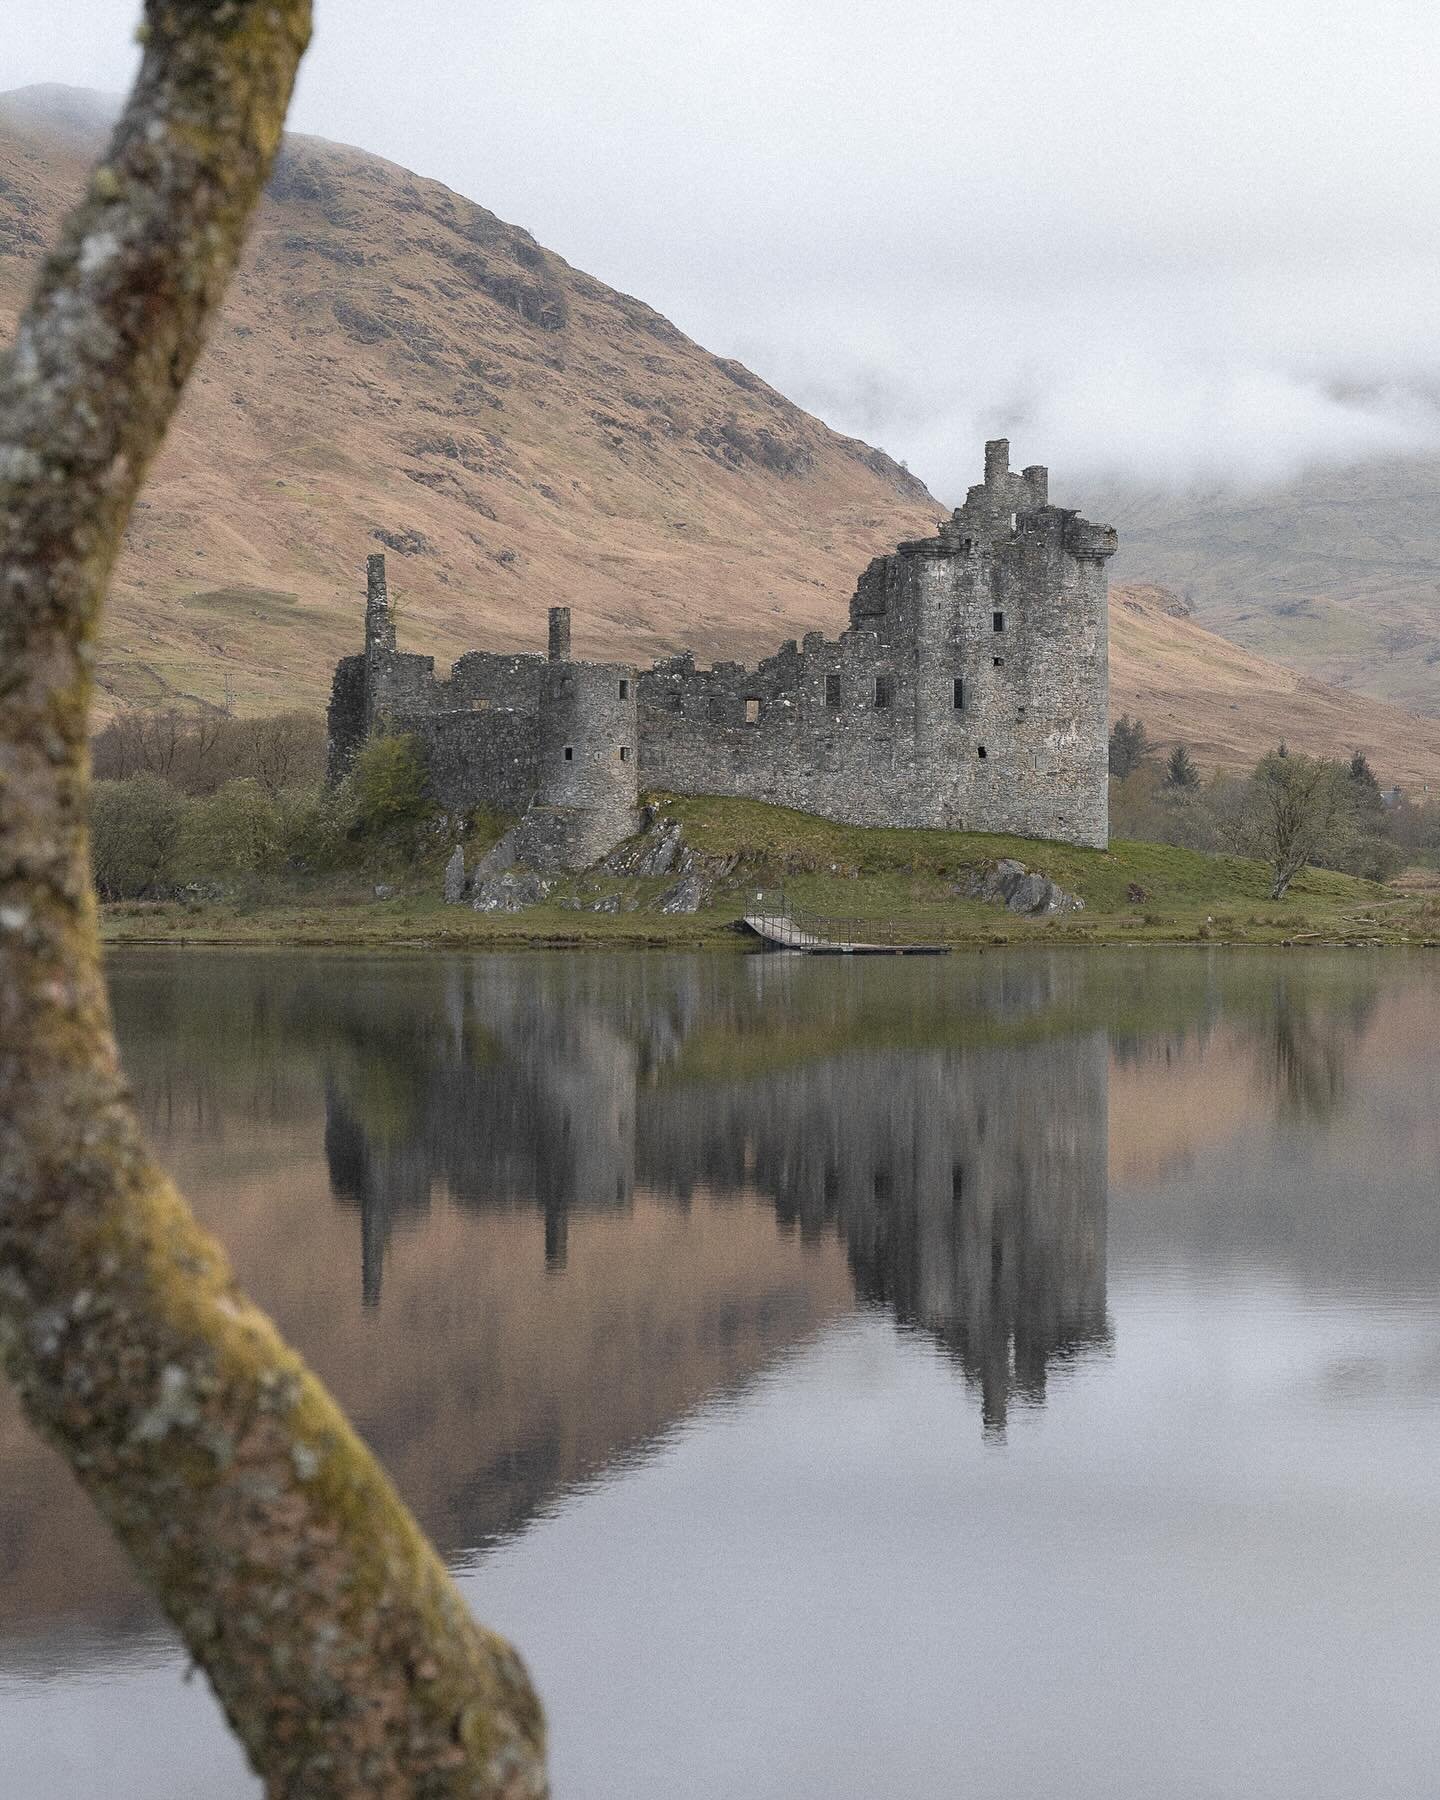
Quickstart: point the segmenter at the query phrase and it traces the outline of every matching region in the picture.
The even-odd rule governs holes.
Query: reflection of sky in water
[[[451,1543],[477,1611],[523,1647],[550,1709],[557,1800],[642,1796],[1042,1795],[1094,1800],[1403,1800],[1430,1795],[1440,1742],[1428,1681],[1440,1647],[1440,1236],[1433,1149],[1440,1057],[1415,1022],[1433,1017],[1434,976],[1396,961],[1362,1010],[1344,988],[1341,1029],[1329,1030],[1337,959],[1314,961],[1322,1004],[1280,1023],[1216,1007],[1125,1042],[1109,1077],[1111,1190],[1100,1190],[1104,1328],[1050,1354],[1044,1387],[1012,1394],[1005,1434],[979,1430],[979,1381],[961,1325],[979,1290],[944,1276],[946,1256],[977,1254],[996,1285],[1017,1257],[1039,1284],[1042,1327],[1079,1297],[1094,1319],[1082,1224],[1060,1190],[1105,1142],[1105,1119],[1063,1118],[1065,1095],[1105,1108],[1089,1062],[1057,1059],[1046,1155],[1008,1140],[985,1069],[1034,1074],[1041,1065],[985,1051],[946,1054],[969,1096],[944,1129],[973,1134],[982,1097],[989,1157],[969,1160],[1003,1215],[1030,1208],[1011,1235],[951,1221],[937,1238],[924,1196],[934,1187],[950,1220],[950,1140],[931,1174],[919,1132],[932,1069],[889,1051],[897,1091],[872,1134],[896,1133],[897,1190],[877,1194],[869,1167],[826,1226],[868,1299],[783,1317],[722,1307],[733,1329],[768,1331],[747,1369],[730,1362],[669,1419],[615,1441],[613,1455],[533,1483],[517,1529],[477,1555]],[[239,1800],[254,1793],[199,1678],[188,1686],[160,1634],[118,1635],[75,1618],[0,1648],[0,1762],[6,1799]],[[743,1159],[746,1183],[812,1182],[824,1203],[826,1158],[767,1150],[767,1130],[791,1116],[806,1120],[810,1149],[835,1125],[815,1112],[825,1085],[813,1065],[761,1077]],[[675,1216],[647,1206],[572,1222],[564,1282],[596,1281],[605,1230],[643,1239]],[[688,1141],[675,1108],[647,1119],[643,1088],[624,1163],[673,1167]],[[380,1311],[361,1312],[352,1267],[334,1272],[361,1332],[424,1300],[393,1247]],[[680,1228],[719,1236],[764,1219],[761,1192],[739,1213],[698,1200]],[[412,1193],[420,1141],[411,1128],[365,1165],[398,1169]],[[713,1306],[723,1278],[711,1235],[691,1292],[683,1307]],[[715,1110],[740,1121],[745,1083],[709,1079]],[[901,1234],[875,1235],[907,1193],[921,1212]],[[496,1219],[481,1212],[465,1228],[498,1246]],[[802,1267],[827,1253],[795,1241]],[[412,1229],[440,1231],[444,1209]]]
[[[1243,1290],[1146,1279],[1111,1292],[1121,1331],[1113,1362],[1077,1365],[1047,1408],[1027,1412],[1000,1447],[973,1432],[952,1371],[933,1347],[872,1312],[833,1327],[743,1393],[703,1409],[651,1457],[587,1486],[463,1578],[478,1611],[524,1644],[551,1711],[556,1795],[815,1796],[926,1793],[1332,1797],[1426,1795],[1440,1742],[1429,1689],[1436,1644],[1440,1526],[1433,1378],[1415,1393],[1414,1372],[1433,1364],[1439,1326],[1419,1309],[1313,1307],[1275,1283]],[[0,1685],[6,1793],[79,1800],[101,1791],[223,1800],[251,1792],[204,1697],[147,1649],[86,1683]],[[1387,1371],[1359,1400],[1333,1374],[1356,1358]]]

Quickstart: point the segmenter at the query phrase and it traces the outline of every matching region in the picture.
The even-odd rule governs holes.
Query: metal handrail
[[[777,890],[758,890],[754,896],[754,911],[757,917],[784,920],[798,933],[841,948],[852,948],[857,944],[897,944],[903,942],[900,925],[893,918],[863,919],[856,916],[825,915],[791,905],[783,888]]]

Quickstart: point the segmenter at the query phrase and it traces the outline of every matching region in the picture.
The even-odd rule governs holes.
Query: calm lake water
[[[869,1800],[886,1795],[993,1800],[1431,1800],[1440,1775],[1440,1059],[1440,957],[1202,951],[1014,954],[908,961],[704,956],[341,956],[133,953],[114,959],[112,985],[126,1058],[153,1138],[252,1290],[333,1386],[451,1562],[475,1608],[525,1652],[549,1707],[557,1800]],[[213,1706],[68,1479],[0,1392],[0,1790],[8,1800],[235,1800],[256,1793]]]

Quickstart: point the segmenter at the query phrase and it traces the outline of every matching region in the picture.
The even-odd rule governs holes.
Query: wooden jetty
[[[783,895],[756,894],[754,907],[743,916],[743,925],[759,938],[766,950],[791,951],[811,955],[887,956],[906,955],[948,955],[950,947],[903,942],[893,921],[830,918],[807,913],[786,903]]]

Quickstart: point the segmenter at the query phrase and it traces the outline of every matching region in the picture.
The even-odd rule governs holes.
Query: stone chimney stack
[[[385,555],[381,553],[370,555],[367,560],[367,593],[365,623],[365,640],[367,653],[379,651],[394,653],[396,647],[396,635],[394,619],[389,603]]]
[[[1010,445],[1007,439],[988,440],[985,445],[985,470],[984,481],[987,488],[994,489],[1003,484],[1009,472],[1009,455]]]
[[[549,611],[549,661],[554,662],[566,662],[570,660],[571,648],[571,612],[569,607],[552,607]]]
[[[1040,465],[1033,465],[1025,468],[1022,473],[1027,492],[1028,506],[1032,509],[1038,509],[1048,505],[1048,469]]]

